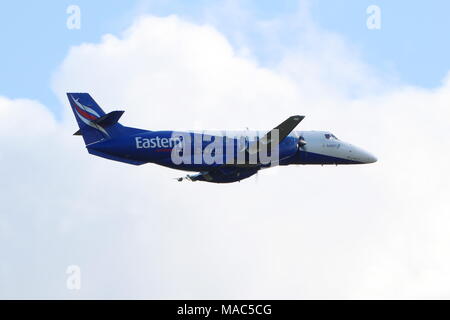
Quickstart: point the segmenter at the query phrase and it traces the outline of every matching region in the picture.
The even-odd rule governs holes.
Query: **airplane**
[[[189,131],[185,132],[169,131],[153,131],[123,126],[118,122],[125,111],[113,111],[106,114],[88,93],[66,93],[80,130],[73,134],[83,137],[88,153],[100,157],[133,165],[152,163],[174,169],[198,173],[175,179],[179,181],[199,181],[215,183],[232,183],[246,179],[256,174],[260,170],[276,166],[299,165],[340,165],[367,164],[376,162],[377,158],[368,152],[341,140],[329,131],[293,131],[305,117],[299,115],[291,116],[273,129],[266,132],[248,131]]]

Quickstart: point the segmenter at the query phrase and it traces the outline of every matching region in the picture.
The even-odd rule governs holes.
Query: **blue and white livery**
[[[79,129],[75,134],[83,137],[87,150],[91,154],[108,159],[135,165],[153,163],[172,168],[196,173],[176,180],[202,181],[217,183],[227,183],[236,182],[251,177],[260,170],[274,166],[299,165],[341,165],[374,163],[378,160],[367,151],[340,140],[330,132],[322,131],[294,131],[295,127],[303,120],[305,116],[292,116],[270,131],[261,132],[251,131],[189,131],[185,132],[171,131],[152,131],[123,126],[118,122],[125,111],[113,111],[106,114],[88,93],[67,93],[68,98],[78,124]]]

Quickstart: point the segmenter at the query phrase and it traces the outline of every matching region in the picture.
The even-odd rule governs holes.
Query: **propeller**
[[[298,140],[297,145],[298,149],[301,150],[307,145],[307,142],[305,141],[303,136],[300,136]]]

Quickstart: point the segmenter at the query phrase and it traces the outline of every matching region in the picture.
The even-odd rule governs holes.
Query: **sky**
[[[0,142],[2,146],[0,176],[0,298],[113,298],[250,299],[450,298],[450,274],[448,270],[450,241],[446,227],[450,222],[446,198],[450,187],[448,180],[448,123],[450,96],[448,25],[445,15],[450,6],[446,1],[346,1],[345,7],[335,1],[305,0],[278,3],[271,1],[107,1],[11,2],[0,5],[0,34],[4,50],[0,51]],[[360,166],[275,168],[236,184],[175,183],[174,179],[184,173],[152,165],[132,167],[88,155],[81,140],[71,136],[77,129],[64,94],[71,91],[90,92],[105,110],[126,109],[123,124],[150,129],[269,129],[291,114],[306,114],[302,129],[330,130],[340,138],[367,149],[380,160],[374,165]],[[77,4],[81,11],[81,29],[71,30],[66,27],[68,5]],[[381,11],[381,29],[371,31],[366,26],[368,5],[377,5]],[[77,266],[81,272],[81,287],[76,291],[67,287],[69,266]]]
[[[61,107],[49,87],[50,80],[59,63],[66,55],[70,47],[85,42],[98,41],[104,33],[118,34],[130,24],[137,15],[144,14],[163,16],[174,14],[197,23],[210,23],[227,36],[235,46],[243,37],[260,64],[270,64],[279,59],[281,54],[269,46],[267,37],[261,34],[261,29],[254,25],[254,21],[267,21],[292,15],[300,6],[297,1],[219,1],[212,3],[205,1],[127,1],[65,1],[36,3],[20,0],[3,3],[0,15],[2,26],[0,33],[5,50],[0,51],[0,65],[3,76],[0,81],[0,94],[14,98],[27,97],[40,100],[48,104],[57,115]],[[430,88],[439,86],[449,67],[450,44],[446,40],[450,22],[446,16],[450,6],[447,1],[435,0],[430,2],[416,1],[383,1],[349,0],[343,5],[337,2],[322,0],[310,0],[309,5],[312,19],[323,29],[337,33],[350,43],[366,62],[380,70],[397,78],[400,82]],[[382,8],[382,29],[370,32],[366,27],[366,8],[374,3]],[[78,30],[66,29],[66,8],[75,3],[82,9],[82,28]],[[287,46],[299,45],[295,34],[300,27],[296,26],[288,32],[283,29],[280,41]]]

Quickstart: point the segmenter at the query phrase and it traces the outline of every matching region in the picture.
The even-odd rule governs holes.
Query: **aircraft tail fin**
[[[68,98],[76,119],[80,129],[73,135],[82,135],[86,145],[103,140],[112,138],[123,133],[123,126],[118,121],[125,111],[114,111],[106,114],[88,93],[67,93]]]

